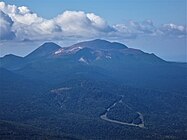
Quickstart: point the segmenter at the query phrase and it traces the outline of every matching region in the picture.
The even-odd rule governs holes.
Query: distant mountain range
[[[118,81],[123,82],[128,85],[134,85],[138,87],[151,88],[156,88],[166,90],[180,90],[186,91],[186,86],[184,86],[186,74],[187,63],[174,63],[165,61],[153,54],[146,53],[140,50],[130,48],[120,43],[115,42],[111,42],[104,40],[97,39],[91,41],[83,42],[75,44],[69,47],[65,47],[61,48],[60,46],[56,44],[51,42],[45,43],[28,55],[24,57],[20,57],[12,55],[7,55],[1,58],[0,59],[0,67],[2,67],[9,70],[13,70],[14,72],[29,78],[39,80],[44,80],[48,82],[52,81],[53,84],[57,84],[65,80],[70,79],[76,77],[88,76],[90,78],[105,78],[112,79]]]
[[[151,53],[147,53],[136,49],[130,48],[123,44],[116,42],[111,42],[104,40],[97,39],[91,41],[81,42],[68,47],[62,47],[52,42],[45,43],[23,58],[11,54],[0,58],[0,122],[5,125],[0,126],[0,130],[7,128],[7,132],[0,133],[0,139],[5,138],[8,134],[10,139],[16,138],[18,131],[21,136],[19,139],[24,139],[24,134],[31,130],[34,133],[29,133],[30,139],[41,137],[56,139],[66,138],[67,139],[153,139],[185,139],[186,136],[187,120],[185,116],[187,116],[187,85],[187,63],[168,62]],[[40,131],[45,129],[45,133],[39,135]],[[23,133],[19,132],[19,128],[24,129]],[[6,133],[11,131],[14,133]],[[17,122],[18,124],[11,122]]]

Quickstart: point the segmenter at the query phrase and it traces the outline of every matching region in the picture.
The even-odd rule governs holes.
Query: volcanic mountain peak
[[[81,50],[90,49],[94,51],[104,51],[115,50],[119,50],[128,49],[126,48],[128,47],[123,44],[115,42],[111,42],[104,40],[98,39],[94,39],[96,40],[87,41],[78,43],[68,47],[62,48],[55,52],[54,54],[56,55],[69,54],[73,54]]]
[[[111,42],[104,40],[97,39],[91,41],[81,42],[73,45],[69,47],[64,47],[62,48],[58,45],[52,42],[49,42],[45,43],[31,53],[25,57],[23,58],[19,58],[16,62],[11,60],[15,60],[14,57],[16,56],[8,56],[1,58],[1,62],[2,62],[0,66],[5,66],[9,69],[16,68],[16,69],[25,64],[28,63],[35,61],[39,61],[43,62],[44,59],[49,59],[55,63],[56,59],[60,58],[62,62],[62,60],[79,62],[89,64],[87,63],[93,64],[91,63],[99,62],[103,61],[103,63],[123,62],[147,62],[151,63],[156,62],[164,62],[163,60],[156,56],[152,54],[146,53],[140,50],[126,47],[126,46],[120,43],[115,42]],[[7,58],[11,58],[10,60]]]
[[[70,47],[75,47],[79,46],[84,47],[95,49],[125,49],[128,47],[123,44],[115,42],[111,42],[104,40],[98,39],[94,39],[96,40],[87,41],[78,43]]]
[[[28,59],[39,58],[48,56],[52,54],[58,50],[62,48],[58,45],[52,42],[47,42],[45,43],[38,48],[34,51],[25,57]]]

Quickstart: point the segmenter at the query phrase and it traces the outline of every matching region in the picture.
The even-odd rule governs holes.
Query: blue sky
[[[178,24],[185,24],[186,20],[185,14],[186,10],[186,0],[40,0],[42,1],[34,0],[5,0],[6,3],[10,4],[14,4],[18,6],[22,6],[23,5],[28,7],[41,16],[47,18],[52,18],[57,15],[67,10],[79,10],[87,12],[93,12],[107,20],[110,24],[122,22],[128,20],[132,20],[141,21],[146,19],[150,19],[154,20],[158,24],[170,22],[174,22]]]
[[[162,58],[172,61],[187,61],[186,53],[186,0],[47,0],[43,1],[33,0],[4,0],[6,6],[0,9],[4,12],[1,15],[3,21],[10,21],[5,30],[2,26],[1,32],[2,40],[0,44],[1,56],[11,53],[19,55],[25,55],[34,49],[39,45],[46,41],[53,41],[63,46],[69,45],[79,41],[97,38],[101,38],[113,41],[118,41],[126,44],[130,47],[137,48],[147,52],[154,53]],[[15,10],[17,16],[13,16],[12,11],[8,10],[7,5],[15,5],[17,10]],[[23,13],[20,13],[19,6],[24,6],[28,9],[21,8]],[[27,23],[28,20],[33,21],[33,22]],[[37,13],[37,17],[33,15]],[[6,14],[10,18],[8,20]],[[72,22],[77,24],[74,26]],[[41,28],[45,25],[45,29]],[[62,38],[58,37],[62,35]],[[30,40],[28,41],[22,41],[24,40]],[[33,32],[36,28],[37,30]]]

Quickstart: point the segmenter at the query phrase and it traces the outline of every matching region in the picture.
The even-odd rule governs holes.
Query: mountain
[[[28,136],[35,135],[39,139],[44,136],[53,139],[72,138],[85,139],[97,139],[110,140],[117,139],[122,140],[129,139],[134,140],[138,139],[143,140],[174,139],[178,140],[186,138],[187,118],[187,109],[186,94],[187,88],[186,84],[187,72],[187,63],[168,62],[151,53],[147,53],[136,49],[130,48],[120,43],[97,39],[91,41],[81,42],[68,47],[61,47],[53,43],[45,43],[37,49],[25,57],[22,58],[11,55],[0,58],[0,123],[4,125],[0,129],[7,128],[6,132],[12,131],[17,134],[20,130]],[[5,137],[5,134],[0,133],[0,139]],[[39,134],[41,131],[47,133]],[[35,127],[38,130],[34,131]]]
[[[111,42],[104,40],[97,39],[91,41],[81,42],[68,47],[64,47],[62,48],[58,45],[54,43],[51,42],[45,43],[29,54],[23,58],[13,55],[7,55],[0,59],[2,67],[9,69],[8,64],[10,63],[14,65],[13,63],[16,63],[17,61],[27,63],[34,60],[39,61],[40,59],[53,58],[69,58],[67,59],[71,61],[71,60],[76,61],[75,59],[79,59],[77,60],[81,62],[86,62],[86,59],[90,60],[90,61],[94,62],[101,59],[102,60],[111,59],[126,59],[127,62],[129,58],[130,59],[136,61],[152,61],[150,62],[156,61],[160,61],[158,62],[164,61],[153,54],[151,54],[145,53],[140,50],[129,48],[126,46],[120,43],[115,42]],[[81,60],[85,60],[85,61],[81,61]]]
[[[120,43],[106,41],[104,40],[97,39],[95,40],[78,43],[68,47],[61,47],[53,43],[45,43],[37,49],[25,57],[24,57],[22,62],[15,66],[15,72],[19,74],[35,80],[44,80],[49,84],[56,85],[69,79],[72,79],[76,77],[88,77],[94,79],[98,78],[101,79],[112,79],[117,82],[124,83],[131,86],[171,91],[175,91],[179,90],[184,93],[186,89],[184,85],[185,81],[184,77],[186,76],[186,64],[178,64],[170,62],[165,61],[158,57],[154,54],[146,53],[140,50],[130,48]],[[175,79],[173,78],[175,75],[179,75]],[[4,65],[6,69],[10,69]],[[98,73],[95,75],[92,73]],[[14,66],[12,63],[12,68]]]
[[[105,40],[97,39],[96,40],[81,42],[71,46],[70,48],[74,48],[79,47],[79,46],[84,48],[87,47],[89,48],[102,50],[103,49],[124,49],[128,47],[123,44],[116,42],[110,42]]]
[[[140,50],[129,48],[126,46],[120,43],[115,42],[111,42],[104,40],[97,39],[95,40],[78,43],[68,47],[62,48],[57,51],[56,51],[54,56],[59,57],[63,57],[69,55],[79,56],[78,60],[82,60],[84,59],[86,61],[82,61],[80,62],[93,61],[110,59],[114,60],[119,59],[126,61],[130,60],[133,61],[148,61],[155,62],[159,61],[160,62],[164,60],[162,60],[153,54],[151,54],[145,53]]]
[[[53,53],[61,48],[60,46],[52,42],[49,42],[45,43],[31,53],[24,58],[27,60],[31,60],[35,59],[35,60],[47,57],[50,57]]]
[[[140,50],[130,48],[120,43],[115,42],[111,42],[104,40],[97,39],[91,41],[81,42],[68,47],[64,47],[62,48],[56,44],[51,42],[45,43],[24,58],[15,59],[15,61],[10,61],[8,56],[1,58],[2,67],[10,70],[14,70],[14,72],[34,80],[43,80],[49,84],[56,85],[61,83],[67,80],[73,79],[76,77],[88,77],[92,79],[112,79],[117,82],[124,83],[127,85],[134,86],[142,88],[146,88],[163,90],[170,91],[179,91],[183,93],[186,89],[184,85],[186,79],[183,77],[186,77],[186,63],[182,64],[174,63],[165,61],[154,54],[146,53]]]
[[[0,58],[0,67],[5,67],[9,69],[17,69],[20,62],[21,63],[23,59],[23,57],[21,57],[14,55],[10,54],[8,55],[7,55],[3,57]]]

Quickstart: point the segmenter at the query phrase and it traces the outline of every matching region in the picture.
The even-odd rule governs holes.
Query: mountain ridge
[[[101,40],[90,41],[76,44],[69,47],[63,48],[53,43],[44,44],[34,51],[29,56],[22,58],[17,62],[15,58],[10,61],[5,61],[8,57],[12,58],[11,55],[5,57],[3,65],[0,66],[0,120],[5,120],[22,124],[27,124],[45,130],[49,130],[51,134],[57,134],[60,136],[55,138],[63,139],[60,137],[68,134],[71,138],[112,140],[115,139],[130,139],[135,140],[139,139],[148,140],[150,139],[155,140],[171,137],[178,139],[184,139],[186,136],[185,129],[187,125],[186,115],[187,111],[186,93],[187,89],[186,85],[187,69],[187,65],[179,63],[172,63],[165,61],[153,54],[146,53],[140,50],[129,48],[117,43],[113,43]],[[6,135],[9,130],[15,132],[26,129],[25,127],[16,129],[5,129]],[[18,125],[11,125],[6,123],[5,127],[11,128]],[[4,126],[0,126],[0,129],[4,130]],[[3,131],[0,137],[5,136]],[[37,134],[36,138],[40,137]],[[138,128],[137,126],[143,126]]]
[[[138,49],[130,48],[129,48],[125,45],[121,43],[115,42],[111,42],[104,40],[99,39],[95,39],[95,40],[80,42],[67,47],[62,47],[52,42],[46,42],[44,43],[36,49],[24,57],[20,57],[12,54],[5,55],[4,57],[1,57],[1,59],[6,59],[7,62],[7,59],[11,59],[13,56],[21,59],[22,58],[29,60],[42,58],[47,57],[51,57],[60,55],[64,53],[64,54],[68,54],[75,53],[85,48],[90,48],[91,50],[98,51],[106,51],[104,52],[115,51],[124,52],[124,54],[129,55],[133,55],[144,54],[153,55],[161,60],[161,58],[152,53],[146,53]],[[107,56],[108,58],[111,56]]]

